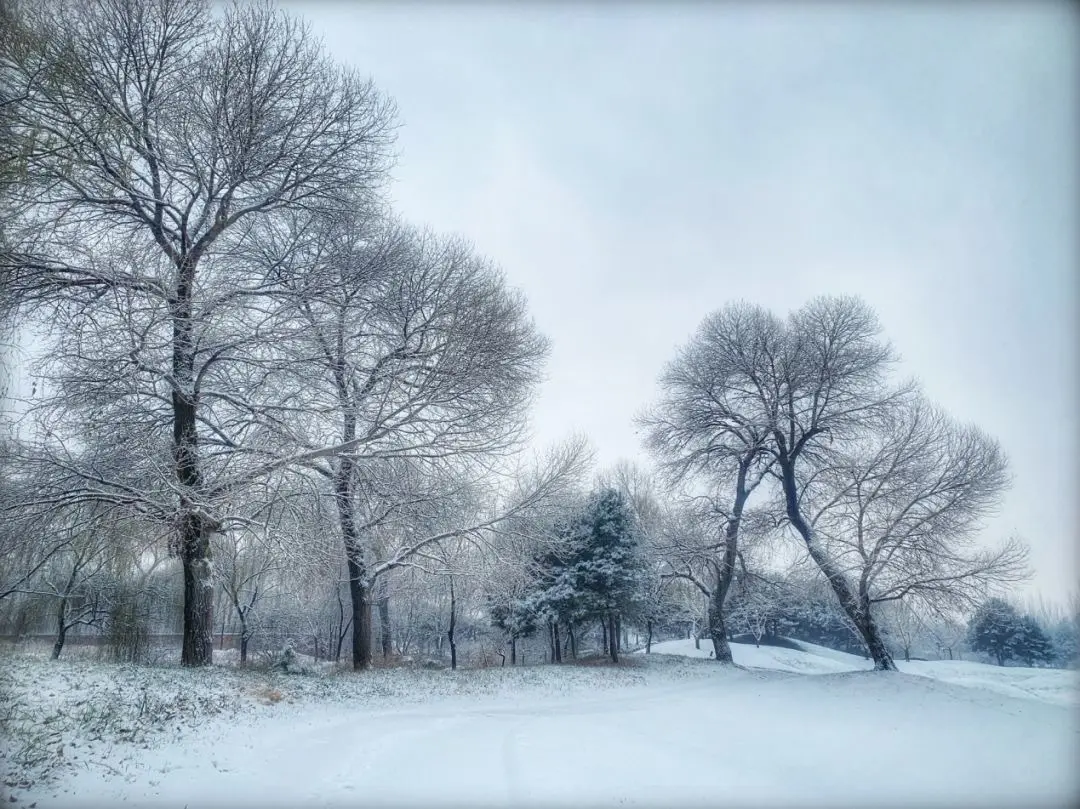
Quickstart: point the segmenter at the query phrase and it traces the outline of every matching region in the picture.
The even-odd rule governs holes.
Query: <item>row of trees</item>
[[[184,664],[198,666],[211,662],[214,592],[252,579],[213,568],[215,544],[272,548],[267,565],[323,565],[330,533],[347,569],[355,666],[369,665],[372,596],[379,577],[453,541],[485,542],[508,519],[543,507],[580,470],[584,444],[572,441],[531,469],[520,468],[525,416],[548,347],[527,316],[524,299],[467,243],[410,227],[395,218],[383,202],[396,123],[394,105],[370,81],[333,63],[303,24],[267,5],[238,4],[222,11],[201,0],[52,2],[5,6],[17,35],[5,37],[0,72],[5,97],[4,239],[0,302],[48,347],[36,367],[35,396],[22,413],[22,440],[4,447],[4,521],[10,527],[5,593],[25,592],[54,557],[83,540],[56,540],[58,524],[78,525],[64,537],[98,537],[127,522],[148,545],[162,540],[182,565]]]
[[[998,665],[1005,665],[1007,661],[1017,661],[1029,666],[1038,664],[1064,667],[1075,664],[1080,653],[1080,614],[1059,617],[1051,622],[1044,620],[1029,612],[1022,612],[1004,599],[994,598],[981,605],[972,617],[968,629],[968,641],[973,650],[991,655]]]
[[[44,603],[53,614],[59,656],[69,630],[128,626],[134,614],[167,632],[176,599],[184,665],[206,665],[225,624],[240,635],[240,656],[260,634],[308,634],[327,657],[350,645],[354,667],[410,646],[413,633],[444,644],[456,665],[458,641],[490,620],[506,634],[513,663],[520,643],[543,636],[552,661],[595,634],[614,661],[632,628],[646,638],[705,627],[719,661],[731,662],[730,636],[792,633],[869,653],[880,670],[894,668],[885,625],[900,628],[909,612],[944,627],[1025,575],[1025,548],[1019,540],[984,549],[975,537],[1007,484],[1006,460],[994,439],[954,420],[892,374],[896,359],[866,304],[851,298],[819,298],[785,317],[748,304],[732,304],[709,316],[661,377],[661,398],[639,420],[660,477],[623,464],[584,490],[590,453],[578,438],[526,460],[528,410],[549,348],[529,317],[525,300],[471,244],[402,223],[385,202],[397,120],[394,105],[372,82],[334,63],[301,22],[264,4],[213,8],[203,0],[47,0],[32,5],[3,0],[0,45],[0,123],[4,130],[0,196],[0,315],[41,345],[32,388],[0,451],[0,618],[21,625]]]

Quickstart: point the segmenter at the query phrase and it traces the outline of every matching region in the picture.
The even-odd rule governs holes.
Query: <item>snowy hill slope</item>
[[[978,688],[1007,696],[1037,700],[1057,705],[1070,706],[1080,705],[1080,672],[1073,670],[998,666],[969,661],[897,661],[897,667],[902,672],[965,687]],[[774,647],[734,643],[730,645],[736,664],[750,668],[806,674],[832,674],[873,669],[868,659],[802,641],[793,641],[803,651]],[[700,649],[695,649],[693,640],[675,640],[653,644],[652,653],[708,659],[712,650],[712,643],[703,639]]]

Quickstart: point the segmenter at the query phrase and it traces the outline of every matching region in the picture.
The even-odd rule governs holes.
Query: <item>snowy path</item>
[[[444,697],[426,705],[389,710],[355,707],[343,703],[279,705],[268,715],[230,724],[216,722],[165,747],[142,751],[125,765],[125,778],[95,769],[66,782],[67,793],[53,788],[34,796],[40,807],[124,802],[128,805],[418,805],[566,804],[571,805],[872,805],[876,807],[922,803],[974,805],[1064,805],[1075,792],[1076,723],[1071,709],[908,675],[828,674],[817,676],[718,670],[713,677],[563,697]]]

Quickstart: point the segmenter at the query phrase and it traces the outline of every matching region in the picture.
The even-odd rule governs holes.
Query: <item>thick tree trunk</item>
[[[368,586],[363,577],[363,568],[350,562],[350,593],[352,604],[352,623],[353,631],[352,656],[354,669],[363,670],[369,668],[372,662],[371,647],[372,631],[372,612]]]
[[[447,636],[449,644],[451,657],[451,669],[456,671],[457,661],[456,645],[454,636],[456,619],[456,602],[454,585],[452,576],[449,577],[450,589],[450,615]]]
[[[891,671],[896,671],[896,665],[888,649],[883,636],[870,610],[868,603],[861,610],[862,622],[855,624],[868,648],[874,663],[874,670]]]
[[[212,662],[213,599],[210,540],[213,528],[198,510],[198,503],[192,500],[200,492],[202,481],[198,455],[197,416],[197,401],[195,387],[195,349],[192,319],[192,298],[197,258],[188,258],[178,266],[178,281],[170,311],[173,326],[172,357],[173,384],[171,395],[173,426],[173,457],[176,479],[180,489],[180,520],[177,546],[184,572],[184,618],[181,663],[186,666],[205,666]]]
[[[510,661],[512,666],[516,665],[517,660],[516,637],[512,636],[510,641],[511,649],[511,656]]]
[[[334,476],[335,500],[346,557],[351,605],[352,639],[352,657],[354,669],[363,670],[370,668],[371,662],[372,618],[370,583],[367,578],[365,555],[356,525],[353,496],[355,463],[349,456],[340,457]],[[348,386],[345,381],[341,368],[335,370],[335,376],[344,412],[341,436],[343,443],[356,439],[356,421],[349,404]]]
[[[818,544],[812,530],[801,514],[798,501],[798,491],[794,471],[794,459],[781,460],[780,465],[787,517],[804,542],[811,557],[826,577],[840,604],[859,632],[874,662],[874,670],[897,671],[896,666],[873,617],[868,600],[855,592],[843,574]]]
[[[710,599],[708,614],[709,632],[714,648],[714,658],[717,662],[726,663],[734,663],[725,625],[723,604],[727,587],[720,581],[724,572],[719,571]]]
[[[390,657],[393,651],[391,618],[390,620],[390,598],[388,592],[388,586],[385,575],[378,580],[377,588],[379,592],[378,603],[378,610],[380,626],[380,639],[382,656],[384,660]]]
[[[196,528],[182,559],[184,578],[184,624],[181,663],[185,666],[209,666],[212,659],[213,586],[208,537]]]
[[[68,597],[65,594],[60,600],[57,610],[57,633],[51,655],[51,659],[56,660],[59,658],[65,642],[67,627],[66,618]]]
[[[647,631],[645,649],[646,654],[651,653],[651,648],[653,633],[653,622],[651,619],[647,621]]]
[[[737,477],[732,512],[725,527],[725,548],[718,567],[708,606],[709,633],[714,645],[714,659],[718,662],[732,664],[733,659],[725,623],[725,604],[734,576],[738,551],[738,540],[742,517],[750,492],[746,486],[751,458],[740,462]]]
[[[569,645],[572,658],[576,660],[577,658],[576,635],[574,631],[573,623],[569,623],[567,629]]]
[[[613,663],[618,663],[618,638],[616,630],[616,620],[613,613],[608,613],[608,632],[610,652],[610,658]]]
[[[555,621],[553,624],[553,640],[554,660],[557,664],[562,662],[562,655],[560,635],[559,622]]]
[[[372,610],[369,585],[363,551],[355,524],[353,498],[353,461],[348,458],[341,458],[335,476],[335,497],[342,536],[344,541],[349,582],[353,631],[352,660],[354,669],[362,670],[371,667]],[[347,417],[344,436],[347,441],[355,436],[355,423]]]
[[[248,612],[239,605],[234,595],[233,603],[236,608],[236,613],[238,616],[240,624],[240,662],[241,666],[245,665],[247,660],[248,642],[250,638],[246,617]]]

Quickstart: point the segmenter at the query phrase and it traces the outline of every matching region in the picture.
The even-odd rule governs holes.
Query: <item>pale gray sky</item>
[[[933,399],[998,436],[1010,455],[1015,483],[986,537],[1019,532],[1032,543],[1036,590],[1060,600],[1077,584],[1077,355],[1078,87],[1077,14],[1065,3],[781,3],[469,4],[294,2],[288,7],[308,18],[336,57],[371,75],[398,102],[403,123],[393,196],[401,213],[415,222],[466,235],[528,294],[538,325],[554,342],[548,377],[534,417],[539,440],[551,442],[576,429],[592,437],[603,465],[641,452],[631,418],[656,395],[655,380],[663,364],[710,310],[739,297],[787,311],[817,293],[858,293],[877,309],[888,334]]]

